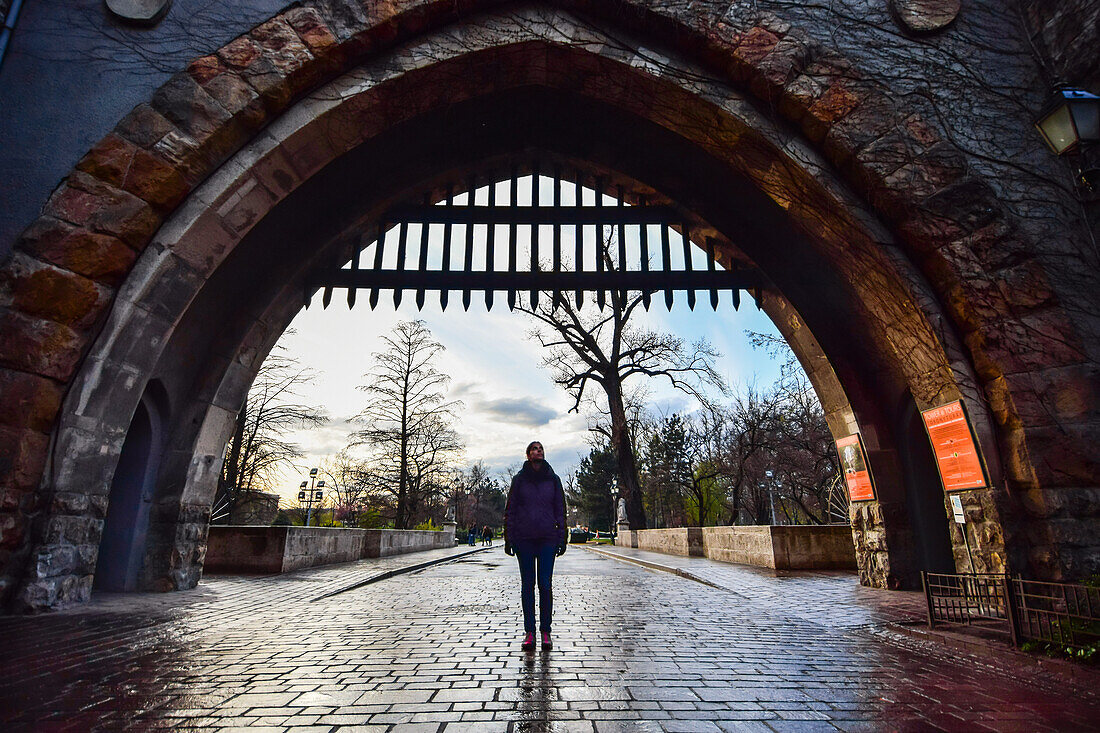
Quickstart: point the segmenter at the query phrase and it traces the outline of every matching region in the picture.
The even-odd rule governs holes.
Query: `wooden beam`
[[[530,272],[478,271],[471,272],[394,270],[356,270],[344,269],[330,272],[312,286],[324,287],[414,290],[466,290],[493,291],[521,290],[558,291],[581,290],[686,291],[718,289],[757,290],[762,287],[762,277],[754,268],[734,271],[674,271],[670,272],[652,271],[553,272],[543,271]]]
[[[664,205],[611,207],[593,206],[491,206],[476,205],[470,206],[406,205],[393,208],[385,214],[385,221],[396,222],[443,224],[554,225],[626,225],[679,223],[682,216],[672,208]]]

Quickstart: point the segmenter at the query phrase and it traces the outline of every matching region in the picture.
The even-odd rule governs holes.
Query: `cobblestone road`
[[[321,598],[391,568],[424,560],[428,553],[264,578],[211,577],[190,593],[98,597],[87,607],[43,616],[0,618],[0,730],[195,730],[496,732],[913,730],[984,731],[1100,730],[1100,704],[1095,691],[1025,678],[1010,667],[946,653],[943,647],[890,631],[883,623],[919,617],[919,601],[910,595],[861,589],[851,575],[807,574],[778,578],[750,568],[691,560],[693,574],[712,585],[639,567],[574,547],[560,561],[555,577],[555,649],[525,656],[519,651],[518,572],[500,548]]]

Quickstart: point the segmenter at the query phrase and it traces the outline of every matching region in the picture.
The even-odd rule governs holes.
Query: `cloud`
[[[499,421],[506,421],[520,426],[533,428],[545,425],[558,416],[558,411],[535,402],[527,398],[500,398],[498,399],[478,399],[475,403],[475,409]]]
[[[480,393],[477,388],[481,385],[477,382],[471,381],[457,381],[452,383],[448,393],[448,398],[453,399],[464,399],[470,396],[478,397]]]

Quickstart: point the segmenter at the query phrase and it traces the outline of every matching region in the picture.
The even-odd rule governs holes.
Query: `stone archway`
[[[525,9],[455,18],[449,4],[426,2],[376,10],[376,17],[327,17],[312,7],[295,7],[177,75],[87,154],[31,227],[4,272],[10,302],[2,314],[6,398],[28,407],[0,436],[11,449],[14,510],[7,515],[5,585],[23,607],[42,608],[88,597],[94,561],[79,549],[97,544],[102,525],[102,495],[111,481],[132,416],[148,379],[159,378],[170,394],[169,441],[160,469],[143,584],[166,589],[192,587],[200,575],[209,507],[226,437],[256,369],[300,304],[302,282],[311,269],[338,257],[345,234],[403,190],[465,170],[474,159],[533,144],[595,164],[657,189],[733,240],[738,252],[760,265],[778,286],[766,307],[798,354],[826,406],[834,434],[864,433],[883,494],[853,515],[864,581],[882,586],[913,583],[912,528],[906,518],[907,477],[898,453],[912,411],[962,397],[974,416],[996,488],[971,494],[979,556],[988,570],[1013,564],[1053,578],[1080,570],[1089,552],[1049,531],[1019,534],[1021,490],[1056,496],[1043,471],[1042,424],[1026,421],[1014,404],[1031,393],[1010,388],[1003,334],[1014,329],[1033,353],[1051,349],[1017,316],[997,312],[988,292],[971,285],[983,255],[1016,237],[993,191],[944,152],[933,125],[853,82],[852,67],[837,57],[808,60],[783,22],[715,35],[665,16],[644,19],[658,52],[561,11]],[[1049,370],[1086,364],[1071,316],[1048,308],[1043,318],[1062,318],[1069,336],[1026,376],[1039,385]],[[533,112],[522,127],[496,124],[518,110]],[[753,97],[770,101],[787,121],[762,113]],[[247,277],[260,285],[243,296],[237,284]],[[654,144],[645,159],[630,153],[639,144]],[[1061,553],[1043,565],[1041,547]],[[1042,269],[1034,269],[1031,284],[1046,282]],[[576,109],[576,120],[549,112]]]

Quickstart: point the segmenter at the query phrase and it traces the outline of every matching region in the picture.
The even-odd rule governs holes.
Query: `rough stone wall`
[[[1005,525],[1006,540],[1042,576],[1077,575],[1096,565],[1097,465],[1096,339],[1090,337],[1096,269],[1073,222],[1079,209],[1059,184],[1057,168],[1037,145],[1029,123],[1043,92],[1023,38],[999,2],[971,2],[946,31],[916,38],[899,28],[880,3],[838,2],[619,3],[614,18],[697,55],[818,148],[898,236],[947,314],[940,337],[965,343],[962,378],[978,373],[968,398],[987,405],[996,431],[983,434],[1003,464],[978,521]],[[2,490],[0,504],[1,591],[23,578],[20,559],[44,570],[33,590],[48,599],[78,600],[86,575],[73,554],[90,545],[99,519],[56,498],[73,494],[54,482],[39,493],[50,437],[65,392],[132,263],[177,204],[231,153],[318,81],[365,55],[437,22],[453,20],[454,4],[426,1],[363,6],[350,2],[321,2],[291,9],[171,79],[90,151],[52,196],[4,269],[0,290]],[[158,548],[169,585],[188,588],[202,562],[206,518],[202,505],[183,502],[163,515],[177,527],[171,547]],[[939,393],[941,364],[918,363],[926,333],[906,332],[884,300],[877,334],[910,366],[914,398],[924,406],[957,396]],[[797,200],[785,202],[808,230],[827,213]],[[247,225],[227,219],[210,232],[225,239]],[[597,15],[613,12],[601,3],[565,3]],[[771,186],[782,172],[759,170],[758,183]],[[870,513],[860,532],[892,519]],[[900,570],[892,567],[874,571],[877,584]],[[138,303],[159,314],[156,301]],[[181,279],[197,270],[180,266]]]
[[[1084,89],[1100,96],[1100,63],[1097,59],[1100,42],[1100,3],[1095,0],[1061,0],[1057,2],[1046,2],[1042,0],[1018,0],[1020,11],[1027,20],[1028,28],[1040,62],[1044,79],[1051,88],[1061,84]],[[1100,232],[1100,195],[1093,195],[1085,206],[1085,215],[1095,239]],[[1100,146],[1094,146],[1086,155],[1086,168],[1100,168]]]
[[[445,527],[442,531],[428,530],[390,530],[386,529],[366,530],[373,537],[377,537],[377,550],[372,544],[368,551],[367,557],[383,557],[431,549],[454,547],[454,534],[453,527]]]
[[[1100,65],[1097,61],[1097,50],[1100,46],[1100,4],[1094,0],[1060,0],[1056,3],[1045,0],[1018,0],[1018,4],[1025,15],[1034,43],[1039,50],[1044,72],[1052,84],[1063,83],[1083,87],[1100,94]]]
[[[737,3],[726,12],[726,20],[780,28],[788,21],[816,42],[838,51],[875,75],[855,81],[890,87],[890,105],[904,105],[941,137],[934,157],[942,167],[909,168],[913,150],[890,134],[863,146],[858,156],[872,166],[897,168],[884,179],[889,183],[900,176],[935,193],[930,198],[965,216],[949,224],[938,216],[926,217],[889,198],[888,186],[867,188],[867,194],[890,219],[897,215],[899,231],[913,248],[917,265],[935,286],[954,323],[943,327],[962,341],[979,379],[966,393],[971,405],[986,405],[998,434],[979,431],[988,458],[1003,464],[993,467],[996,487],[984,498],[976,491],[966,502],[983,508],[970,529],[989,555],[978,555],[978,567],[995,572],[1013,564],[1044,577],[1070,577],[1095,572],[1099,563],[1096,544],[1085,539],[1100,513],[1096,487],[1100,474],[1095,446],[1100,438],[1097,390],[1100,300],[1096,297],[1097,258],[1066,172],[1037,142],[1032,123],[1049,90],[1038,71],[1043,60],[1031,51],[1023,18],[998,3],[965,3],[955,22],[939,33],[918,36],[903,31],[886,14],[886,5],[854,1],[811,4],[792,2]],[[879,513],[868,508],[860,517],[856,536],[883,537],[876,530]],[[885,110],[862,106],[844,119],[875,126]],[[1095,44],[1082,42],[1081,66],[1096,69]],[[914,394],[921,408],[945,402],[945,395]],[[1062,4],[1035,2],[1054,18],[1072,17],[1072,11],[1050,11]],[[1085,3],[1084,17],[1094,17],[1096,3]],[[890,568],[891,575],[905,578],[909,569]],[[1007,547],[1025,551],[1009,559]],[[966,548],[955,543],[956,556]]]
[[[103,0],[24,0],[0,73],[0,171],[0,262],[8,256],[19,234],[37,214],[46,198],[84,153],[134,107],[191,60],[249,30],[286,6],[287,0],[234,0],[212,4],[209,0],[174,0],[163,22],[152,28],[129,28],[112,20]],[[94,104],[72,104],[77,99],[95,100]],[[9,9],[12,0],[0,0]]]

